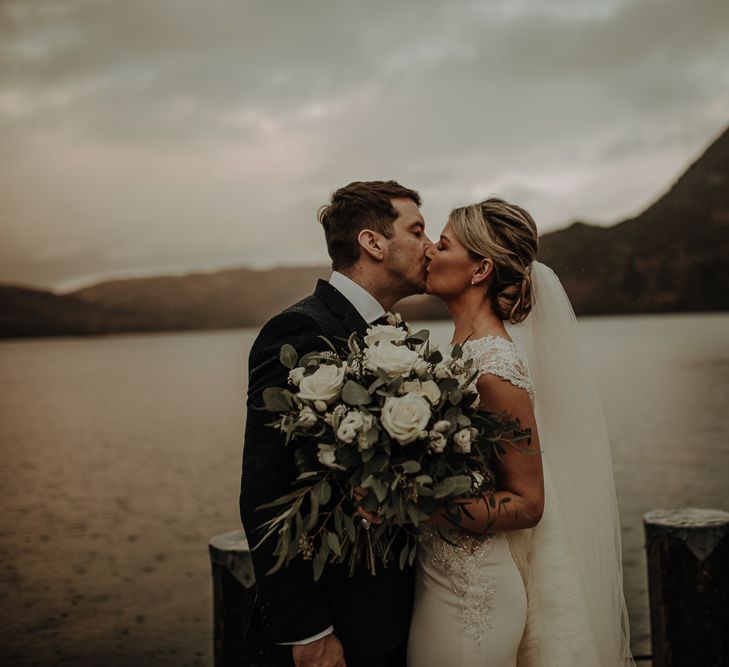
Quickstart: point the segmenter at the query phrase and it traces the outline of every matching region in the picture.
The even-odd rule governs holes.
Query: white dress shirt
[[[371,323],[386,314],[381,304],[368,292],[358,284],[338,271],[333,271],[328,282],[339,291],[355,308],[367,323]],[[313,636],[294,642],[282,642],[281,645],[302,645],[311,643],[333,633],[334,627],[330,626],[321,632]]]
[[[328,282],[339,291],[355,308],[367,323],[371,323],[386,314],[381,304],[368,292],[361,286],[345,275],[337,271],[333,271]]]

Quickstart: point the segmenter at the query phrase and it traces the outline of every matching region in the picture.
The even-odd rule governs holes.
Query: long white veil
[[[623,590],[620,525],[606,423],[599,398],[578,333],[575,314],[560,281],[550,268],[536,261],[532,265],[533,309],[522,323],[507,328],[528,368],[535,390],[535,412],[545,468],[545,511],[541,522],[531,531],[517,531],[509,538],[529,592],[529,612],[520,664],[574,664],[603,666],[634,665],[629,646],[629,629]],[[522,659],[524,652],[532,657]],[[582,655],[570,655],[571,650]]]

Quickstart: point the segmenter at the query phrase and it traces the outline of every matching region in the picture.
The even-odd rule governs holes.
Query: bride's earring
[[[475,278],[472,278],[471,285],[475,285]]]

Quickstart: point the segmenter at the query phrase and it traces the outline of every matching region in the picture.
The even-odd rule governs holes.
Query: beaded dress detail
[[[415,601],[408,651],[408,667],[433,667],[450,664],[466,667],[513,667],[516,663],[516,656],[526,620],[526,598],[523,581],[515,565],[505,533],[478,535],[454,529],[446,533],[448,541],[443,540],[435,529],[424,525],[419,549]],[[518,355],[514,343],[504,338],[489,336],[464,343],[463,347],[464,357],[474,359],[473,370],[498,376],[527,391],[533,403],[534,388],[524,363]],[[491,468],[484,471],[482,490],[495,490],[495,476]]]

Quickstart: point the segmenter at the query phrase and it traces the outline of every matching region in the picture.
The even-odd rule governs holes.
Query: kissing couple
[[[458,527],[438,512],[423,525],[415,563],[400,570],[396,564],[371,575],[364,566],[350,575],[348,565],[329,563],[315,582],[310,563],[300,558],[267,575],[276,560],[270,540],[252,551],[258,607],[272,666],[279,667],[605,667],[633,665],[622,584],[620,528],[607,432],[601,406],[587,369],[572,307],[556,275],[537,260],[539,234],[532,216],[521,207],[495,197],[453,210],[435,243],[426,234],[419,193],[392,181],[354,182],[334,192],[319,213],[333,270],[328,281],[319,280],[313,293],[265,323],[250,351],[248,397],[240,499],[241,520],[251,543],[276,509],[256,509],[285,494],[297,476],[292,447],[285,447],[283,434],[269,427],[270,414],[262,410],[264,388],[287,385],[288,370],[278,359],[282,345],[291,344],[299,355],[323,350],[323,339],[342,339],[385,321],[389,310],[401,298],[425,292],[443,299],[453,320],[452,344],[458,343],[478,374],[479,409],[512,417],[531,431],[530,456],[509,449],[481,473],[500,511],[490,513],[485,498],[470,500]],[[358,519],[368,523],[379,518],[360,509]]]

